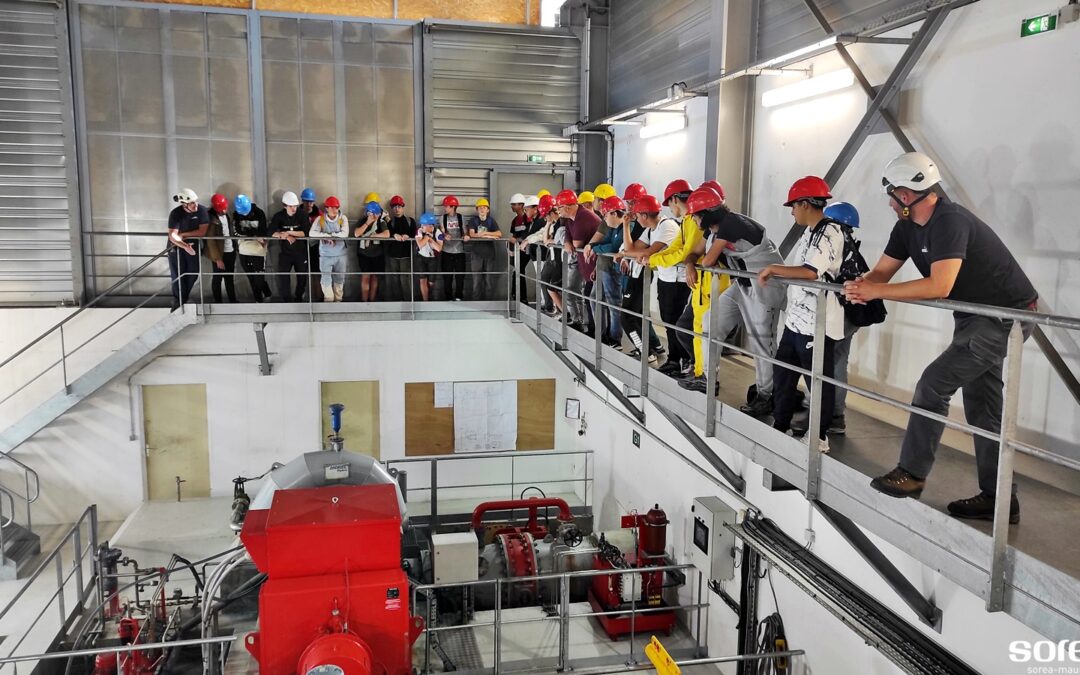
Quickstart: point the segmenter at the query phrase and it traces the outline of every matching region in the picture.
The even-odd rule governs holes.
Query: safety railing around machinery
[[[486,452],[422,457],[412,457],[387,460],[383,463],[393,476],[400,467],[427,466],[428,485],[410,485],[406,482],[405,492],[406,500],[412,503],[414,492],[427,495],[419,500],[430,504],[429,521],[433,529],[438,525],[440,509],[438,503],[440,491],[453,490],[468,490],[481,491],[487,488],[497,489],[495,493],[479,493],[470,498],[478,504],[489,499],[517,499],[520,495],[518,488],[525,490],[535,487],[545,491],[545,486],[566,486],[574,488],[575,495],[582,499],[582,506],[589,508],[593,481],[592,468],[595,464],[592,460],[593,450],[545,451]],[[509,467],[509,480],[473,481],[466,483],[448,483],[442,477],[448,472],[444,469],[440,474],[440,465],[446,466],[450,463],[468,464],[475,461],[484,461],[486,472],[492,472],[491,467],[498,463],[506,463]],[[517,469],[517,464],[536,460],[554,461],[557,469],[566,469],[573,474],[563,477],[556,471],[553,476],[537,479],[539,471],[535,466],[526,474]],[[580,466],[575,462],[558,466],[560,460],[581,458]],[[576,488],[580,485],[581,493],[577,494]],[[508,488],[508,492],[504,492],[499,488]]]
[[[29,670],[33,671],[39,662],[79,658],[95,658],[100,655],[115,655],[115,672],[125,673],[134,671],[125,662],[125,657],[130,658],[135,652],[161,651],[189,647],[215,645],[222,647],[218,650],[217,673],[223,673],[229,650],[224,647],[236,641],[238,636],[230,635],[196,639],[178,640],[165,642],[143,643],[63,651],[59,651],[17,656],[0,657],[0,672],[9,664],[13,666],[12,674],[17,675],[20,662],[32,664]]]
[[[999,468],[995,494],[1011,494],[1014,478],[1014,453],[1018,451],[1034,458],[1074,470],[1080,470],[1080,461],[1024,442],[1017,438],[1020,376],[1025,324],[1080,330],[1079,318],[947,300],[893,301],[994,318],[1011,323],[1007,349],[1001,432],[994,432],[917,407],[903,401],[824,375],[824,350],[814,350],[811,370],[804,369],[726,341],[727,336],[718,334],[720,312],[710,312],[710,324],[700,333],[651,317],[649,302],[653,272],[647,264],[641,267],[643,305],[638,312],[602,300],[602,284],[595,283],[593,297],[569,288],[569,256],[585,252],[548,244],[549,254],[562,256],[562,279],[559,285],[545,282],[537,275],[535,283],[537,299],[546,289],[575,298],[596,308],[610,309],[641,320],[643,325],[639,385],[639,396],[648,397],[650,375],[647,325],[651,323],[702,340],[704,348],[706,382],[704,407],[705,433],[710,437],[714,432],[718,400],[714,394],[722,350],[730,350],[793,371],[811,380],[807,467],[807,484],[802,487],[807,500],[815,500],[819,494],[822,458],[820,416],[822,387],[828,384],[907,412],[934,420],[950,428],[999,443]],[[991,559],[987,563],[987,611],[1001,611],[1004,605],[1005,588],[1011,578],[1011,569],[1006,564],[1010,500],[996,500],[992,533]],[[814,344],[824,343],[827,293],[842,293],[843,287],[837,284],[772,277],[768,282],[807,287],[817,291]],[[757,281],[758,273],[719,267],[698,267],[699,271],[711,273],[711,299],[720,297],[720,276]],[[595,322],[594,365],[602,367],[602,320]],[[561,349],[568,349],[569,329],[567,311],[561,313]],[[542,315],[537,304],[534,331],[543,336]],[[614,260],[618,256],[604,253],[600,255]]]
[[[98,545],[98,525],[96,504],[85,509],[78,519],[67,531],[53,550],[43,559],[14,596],[0,611],[0,634],[8,636],[0,650],[6,654],[0,660],[0,671],[9,663],[31,660],[18,652],[24,647],[34,653],[43,652],[51,646],[57,635],[68,628],[90,599],[95,598],[100,594],[95,558]],[[24,604],[44,602],[35,615],[27,615]]]
[[[642,572],[679,573],[696,569],[690,564],[668,564],[641,568],[575,570],[532,575],[451,583],[417,584],[411,587],[413,612],[418,614],[425,608],[423,616],[428,618],[421,633],[424,640],[424,659],[418,670],[421,674],[431,673],[432,653],[439,633],[490,628],[492,633],[492,655],[491,668],[494,675],[500,675],[509,663],[503,663],[502,632],[505,626],[536,623],[557,622],[559,631],[557,657],[554,670],[558,672],[617,672],[648,668],[637,660],[642,656],[635,647],[645,645],[638,640],[644,634],[636,627],[640,615],[660,612],[693,613],[693,653],[695,658],[708,653],[708,634],[702,642],[702,615],[709,607],[708,596],[704,594],[701,574],[697,576],[696,601],[688,604],[665,604],[661,606],[641,606],[638,601],[642,588],[639,579]],[[629,623],[627,661],[619,667],[580,668],[574,665],[571,653],[570,621],[604,616],[625,618]],[[443,626],[433,622],[432,599],[435,592],[454,589],[474,591],[484,587],[493,588],[494,605],[490,620]],[[630,586],[629,607],[603,611],[572,612],[571,580],[629,574],[621,582]],[[529,583],[546,584],[556,582],[555,596],[541,616],[504,619],[503,587]],[[697,658],[681,661],[679,665],[700,665],[743,661],[776,660],[804,655],[802,649],[769,654]],[[521,670],[536,670],[536,659],[542,658],[540,654],[521,653],[522,647],[519,641],[514,649],[530,666]],[[419,594],[424,594],[423,606],[419,601]]]

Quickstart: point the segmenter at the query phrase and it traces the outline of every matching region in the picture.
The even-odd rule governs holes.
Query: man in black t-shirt
[[[967,209],[941,198],[930,190],[941,181],[936,164],[920,153],[905,153],[887,165],[883,183],[898,218],[882,257],[870,273],[845,285],[845,295],[850,301],[947,299],[1016,309],[1035,310],[1038,295],[1029,279],[996,233]],[[962,387],[966,422],[996,434],[1000,432],[1002,405],[1002,368],[1012,322],[955,311],[954,337],[948,348],[925,369],[915,389],[912,405],[947,416],[951,397]],[[910,415],[898,467],[871,482],[874,488],[893,497],[918,497],[922,491],[945,425],[920,415]],[[949,503],[948,510],[954,517],[993,519],[999,447],[998,442],[978,436],[974,437],[980,494]],[[924,278],[890,285],[891,279],[909,257]],[[1010,504],[1010,523],[1019,523],[1019,507],[1014,484]],[[1032,326],[1024,324],[1024,337],[1028,336]]]
[[[305,239],[309,228],[309,218],[299,210],[300,202],[295,193],[288,191],[282,195],[283,209],[272,217],[269,227],[272,238],[282,240],[276,266],[278,295],[281,302],[303,302],[307,282],[309,250]],[[296,273],[296,288],[294,293],[291,289],[290,274],[294,269]]]
[[[411,258],[414,248],[413,243],[417,230],[415,219],[404,215],[405,200],[399,195],[393,195],[389,203],[391,216],[387,226],[389,242],[385,246],[387,281],[385,288],[387,299],[393,301],[408,302],[416,298],[417,285],[411,276],[412,266]]]
[[[198,248],[199,244],[198,238],[205,236],[209,226],[209,211],[197,202],[197,195],[193,190],[186,188],[173,196],[173,201],[180,204],[170,212],[168,220],[168,246],[167,257],[169,261],[173,310],[177,309],[182,303],[190,298],[192,289],[197,279],[200,265]]]

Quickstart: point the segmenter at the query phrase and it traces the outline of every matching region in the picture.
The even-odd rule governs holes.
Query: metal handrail
[[[103,654],[115,654],[160,649],[167,649],[183,647],[230,643],[238,639],[240,635],[230,635],[205,638],[178,640],[166,642],[144,643],[52,652],[14,657],[10,656],[0,658],[0,665],[29,661],[63,659],[92,656]]]
[[[524,457],[547,457],[567,455],[593,455],[596,451],[590,450],[560,451],[556,450],[542,450],[540,451],[516,451],[511,454],[504,452],[485,452],[469,453],[462,455],[441,455],[398,458],[385,460],[384,464],[414,463],[435,461],[440,462],[475,459],[492,458],[506,459]]]

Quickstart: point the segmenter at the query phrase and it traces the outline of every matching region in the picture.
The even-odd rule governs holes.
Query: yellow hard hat
[[[608,198],[617,194],[613,186],[606,183],[602,183],[597,185],[593,192],[595,196],[598,200],[605,200]]]
[[[549,196],[553,193],[545,189],[542,189],[537,192],[537,197]]]
[[[475,205],[477,208],[482,206],[491,208],[488,199],[484,198],[480,198],[476,201]]]
[[[364,197],[363,201],[364,203],[377,202],[381,202],[380,196],[374,192],[370,192]]]
[[[591,203],[595,201],[594,193],[588,191],[584,191],[579,194],[578,199],[578,204]]]

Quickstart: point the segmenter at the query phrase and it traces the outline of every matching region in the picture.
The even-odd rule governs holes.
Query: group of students
[[[237,302],[233,270],[237,260],[247,276],[255,303],[275,299],[286,302],[303,302],[308,278],[318,272],[319,283],[310,285],[312,301],[343,302],[348,260],[346,238],[357,237],[356,258],[361,280],[359,301],[367,302],[379,299],[406,301],[412,297],[412,276],[417,277],[421,300],[432,300],[437,276],[443,276],[444,299],[463,301],[466,269],[473,273],[472,300],[492,300],[496,283],[496,247],[481,240],[503,238],[499,226],[491,214],[488,199],[476,200],[476,213],[467,220],[456,212],[461,204],[455,196],[445,197],[441,217],[427,211],[417,220],[404,214],[405,200],[399,195],[392,196],[385,211],[377,192],[365,195],[362,221],[351,227],[337,196],[328,196],[319,207],[314,190],[306,187],[299,197],[292,191],[283,192],[280,210],[268,219],[266,213],[246,195],[238,195],[230,205],[225,195],[213,194],[209,209],[201,205],[195,192],[185,188],[173,197],[179,205],[169,214],[169,258],[174,309],[189,298],[199,273],[199,246],[212,263],[211,291],[215,302],[222,302],[222,285],[230,302]],[[276,255],[267,266],[270,240],[278,240]],[[276,295],[265,278],[271,266],[276,279]],[[380,277],[384,278],[380,295]]]
[[[783,202],[803,231],[787,264],[761,224],[727,207],[723,186],[710,180],[694,188],[682,178],[670,182],[659,199],[638,183],[630,184],[620,198],[609,183],[579,194],[571,190],[510,197],[514,218],[505,236],[493,218],[486,198],[476,201],[476,214],[465,222],[456,196],[445,197],[441,215],[426,211],[417,222],[404,214],[405,199],[394,195],[385,214],[375,193],[365,196],[364,222],[351,229],[337,198],[329,196],[318,209],[312,189],[282,195],[282,209],[270,219],[244,194],[235,198],[231,214],[224,196],[214,195],[207,210],[192,190],[181,190],[169,219],[169,262],[174,285],[174,306],[190,295],[198,268],[198,240],[206,238],[206,253],[214,263],[213,294],[220,302],[221,282],[235,302],[231,269],[238,256],[258,302],[272,296],[263,273],[267,239],[281,239],[276,267],[280,299],[299,301],[303,297],[309,260],[318,260],[323,300],[342,301],[346,258],[343,237],[363,237],[358,246],[362,302],[377,299],[380,272],[387,272],[392,299],[410,298],[410,268],[419,273],[421,298],[430,300],[437,275],[443,275],[444,299],[463,300],[466,267],[474,274],[472,299],[488,299],[497,278],[495,260],[503,249],[495,244],[464,244],[471,240],[504,239],[517,249],[521,301],[528,300],[526,268],[535,259],[543,291],[535,304],[552,316],[565,312],[569,326],[592,333],[599,321],[604,343],[621,350],[626,337],[631,355],[655,363],[665,350],[651,324],[642,320],[645,269],[654,270],[661,319],[667,326],[667,359],[658,371],[678,379],[685,389],[709,394],[700,335],[717,311],[711,334],[725,337],[741,326],[751,352],[777,360],[755,359],[755,383],[742,410],[785,432],[802,433],[809,423],[796,426],[798,372],[786,366],[810,370],[815,350],[822,349],[823,375],[846,383],[848,355],[855,330],[885,320],[883,300],[951,300],[1033,311],[1039,296],[998,234],[971,212],[939,195],[940,172],[928,156],[912,152],[897,157],[885,169],[881,184],[898,219],[875,267],[866,266],[852,231],[860,226],[858,210],[846,202],[834,202],[829,186],[820,177],[808,176],[793,182]],[[925,369],[916,387],[912,405],[945,416],[952,396],[961,388],[967,422],[995,433],[1000,430],[1003,364],[1011,321],[956,311],[951,345]],[[870,482],[876,490],[893,497],[920,497],[945,425],[922,415],[910,416],[897,467]],[[976,435],[979,494],[949,503],[948,511],[959,518],[993,517],[999,444]],[[828,435],[845,433],[845,388],[823,383],[817,450],[828,452]],[[891,279],[910,258],[922,278],[893,284]],[[842,293],[819,291],[798,281],[843,283]],[[712,297],[716,267],[748,274],[717,278],[718,297]],[[819,306],[825,307],[823,341],[814,340]],[[1020,521],[1015,485],[1010,504],[1010,522]],[[290,285],[289,270],[298,273],[295,289]],[[319,239],[317,248],[308,249],[308,238]],[[1023,324],[1025,339],[1033,327]]]

